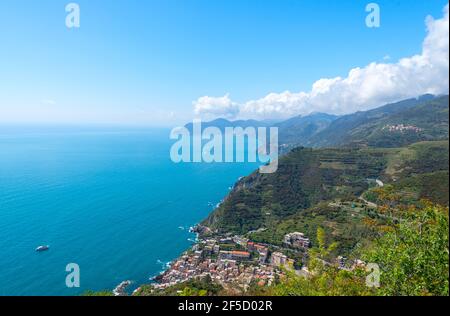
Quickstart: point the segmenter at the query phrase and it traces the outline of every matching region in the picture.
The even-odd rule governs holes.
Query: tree
[[[324,262],[329,259],[331,254],[338,246],[338,242],[333,242],[327,246],[327,238],[325,230],[323,228],[319,227],[316,234],[317,242],[317,247],[310,249],[309,253],[310,255],[309,265],[309,269],[313,272],[319,272],[316,270],[321,270],[325,266]]]
[[[367,295],[373,294],[373,290],[365,286],[364,279],[364,270],[359,270],[351,271],[341,270],[335,265],[325,261],[337,247],[339,243],[333,242],[327,246],[327,237],[324,228],[317,228],[317,247],[310,250],[310,258],[308,268],[310,274],[301,276],[292,271],[285,271],[286,275],[283,280],[272,288],[269,294],[280,296],[344,296]]]
[[[397,222],[391,224],[391,229],[384,232],[369,248],[362,251],[362,258],[368,263],[375,263],[380,267],[381,273],[380,279],[381,283],[379,288],[369,288],[365,282],[367,273],[363,267],[348,271],[339,269],[334,265],[325,261],[336,246],[335,242],[327,247],[325,231],[320,228],[317,232],[318,246],[310,251],[309,276],[300,276],[292,271],[286,271],[286,276],[277,284],[267,290],[264,294],[286,296],[337,296],[372,295],[395,296],[423,296],[427,295],[444,296],[449,296],[449,208],[424,202],[420,207],[412,207],[403,211],[392,210],[397,214],[402,215]]]
[[[416,295],[449,295],[449,225],[448,208],[424,203],[423,207],[411,209],[403,217],[393,231],[387,233],[376,241],[375,245],[367,251],[364,257],[366,261],[378,264],[381,269],[381,286],[376,293],[380,295]]]

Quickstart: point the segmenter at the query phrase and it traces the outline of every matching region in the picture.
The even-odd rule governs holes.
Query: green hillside
[[[276,124],[279,129],[279,143],[289,146],[303,146],[309,143],[312,137],[328,128],[332,122],[338,118],[337,116],[321,113],[316,113],[306,116],[298,116]]]
[[[448,205],[449,201],[449,182],[448,178],[449,170],[449,141],[432,141],[430,142],[421,142],[399,149],[392,150],[387,161],[387,167],[382,177],[388,184],[384,191],[390,190],[398,195],[398,199],[403,203],[408,204],[415,203],[423,198],[442,205]],[[373,202],[377,202],[377,198],[373,191],[381,191],[379,190],[369,190],[366,194],[367,199]]]
[[[316,149],[298,148],[280,159],[278,171],[273,174],[261,174],[256,172],[240,181],[218,209],[213,212],[204,223],[209,226],[220,231],[243,233],[263,227],[271,221],[282,219],[313,206],[319,202],[340,198],[349,199],[356,198],[369,187],[367,179],[378,177],[386,167],[385,152],[367,151],[363,149]]]
[[[425,95],[418,98],[409,99],[379,107],[372,110],[359,112],[343,116],[338,116],[321,113],[316,113],[306,116],[297,116],[281,122],[273,121],[242,120],[232,121],[221,119],[202,123],[202,128],[216,127],[223,131],[228,127],[278,127],[280,148],[283,153],[295,147],[302,146],[319,148],[345,146],[360,147],[364,146],[390,148],[405,146],[419,141],[438,140],[448,139],[449,129],[449,96],[436,97],[432,95]],[[190,123],[185,125],[191,132],[194,126]]]
[[[340,245],[338,251],[348,253],[357,245],[372,237],[363,220],[368,217],[383,223],[382,218],[376,216],[376,212],[359,199],[363,195],[367,200],[377,203],[380,198],[373,180],[380,179],[384,181],[385,187],[381,190],[390,190],[396,192],[405,204],[417,203],[423,198],[448,206],[448,141],[443,141],[417,143],[404,148],[386,149],[364,148],[360,149],[315,149],[297,148],[280,160],[278,172],[274,174],[264,174],[255,173],[241,180],[221,205],[202,223],[220,233],[227,232],[245,234],[250,231],[261,230],[250,235],[253,240],[281,245],[284,234],[294,231],[301,231],[312,237],[318,227],[322,226]]]
[[[448,139],[449,127],[449,96],[436,97],[426,96],[416,99],[405,100],[394,104],[390,104],[376,109],[364,112],[359,112],[341,117],[332,122],[329,127],[312,137],[307,145],[315,147],[332,147],[344,145],[382,147],[399,147],[421,141]]]

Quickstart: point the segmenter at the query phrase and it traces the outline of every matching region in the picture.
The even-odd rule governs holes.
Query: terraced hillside
[[[361,149],[319,149],[297,148],[280,160],[278,171],[273,174],[261,174],[256,172],[238,182],[233,190],[218,209],[211,214],[205,222],[207,226],[220,231],[243,233],[263,227],[268,223],[274,220],[279,220],[309,208],[322,201],[341,199],[347,200],[356,198],[369,188],[369,179],[378,178],[386,168],[386,152]]]
[[[349,253],[357,247],[373,237],[373,233],[365,224],[364,219],[369,218],[382,222],[383,218],[378,216],[376,211],[367,200],[376,204],[378,196],[373,193],[377,186],[374,179],[382,179],[384,189],[395,191],[406,204],[417,203],[420,199],[425,198],[437,203],[448,205],[448,141],[419,142],[408,147],[381,149],[371,148],[317,149],[297,148],[281,159],[278,172],[274,174],[260,174],[256,172],[238,182],[234,189],[225,200],[203,223],[217,232],[225,233],[248,234],[252,240],[281,245],[283,236],[288,232],[301,231],[311,236],[314,244],[314,233],[319,226],[324,227],[333,239],[339,242],[338,253]]]

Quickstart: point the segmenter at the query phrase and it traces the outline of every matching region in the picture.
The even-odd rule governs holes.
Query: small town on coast
[[[197,242],[188,250],[168,265],[168,269],[152,279],[151,287],[156,291],[165,289],[191,280],[208,278],[212,282],[216,283],[229,290],[238,291],[242,294],[246,292],[249,287],[254,284],[258,286],[269,286],[274,282],[285,275],[287,271],[291,271],[299,275],[307,277],[310,273],[306,265],[311,244],[310,239],[302,232],[294,232],[285,234],[282,247],[263,243],[254,242],[242,236],[227,234],[223,235],[212,233],[208,227],[198,225],[191,228],[191,232],[197,233]],[[349,264],[345,257],[338,257],[335,262],[325,264],[335,264],[341,269],[352,269],[364,262],[357,260]],[[139,293],[141,286],[133,292]],[[124,295],[124,292],[119,292],[118,294]],[[286,254],[291,254],[292,258]]]

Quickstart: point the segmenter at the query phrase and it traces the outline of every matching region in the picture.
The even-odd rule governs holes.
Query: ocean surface
[[[78,295],[88,290],[112,289],[124,280],[132,280],[135,288],[163,270],[168,262],[174,259],[191,245],[195,236],[188,232],[188,228],[205,218],[226,195],[239,177],[247,175],[257,168],[256,164],[242,163],[220,164],[175,164],[170,159],[170,148],[174,141],[169,139],[169,129],[145,129],[74,127],[26,127],[2,126],[0,133],[0,295]],[[67,274],[65,266],[73,262],[80,266],[81,288],[67,288],[65,282]],[[38,245],[50,245],[50,250],[42,253],[34,252]]]

